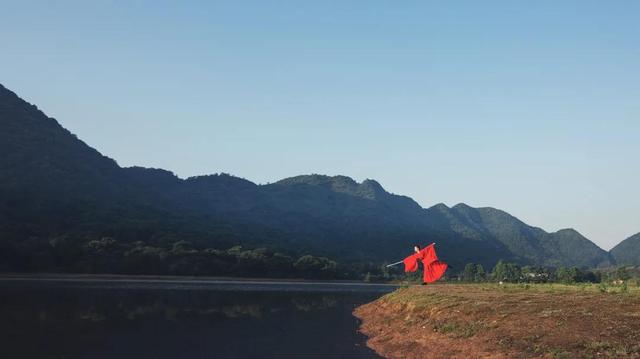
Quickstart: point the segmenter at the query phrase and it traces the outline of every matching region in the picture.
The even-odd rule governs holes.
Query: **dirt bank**
[[[640,358],[640,294],[636,291],[624,292],[619,289],[610,289],[594,286],[539,285],[535,286],[465,285],[442,284],[423,287],[415,286],[400,289],[377,300],[357,308],[354,314],[362,320],[361,331],[369,337],[367,344],[382,356],[393,358]]]

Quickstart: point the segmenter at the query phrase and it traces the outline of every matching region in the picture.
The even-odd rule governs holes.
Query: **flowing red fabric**
[[[447,270],[448,266],[445,262],[439,261],[435,251],[435,244],[432,244],[415,253],[407,257],[403,260],[405,267],[405,272],[415,272],[418,268],[418,260],[422,261],[424,270],[423,279],[424,283],[431,283],[436,281],[442,277]]]
[[[414,255],[409,256],[403,260],[403,261],[405,268],[405,272],[413,272],[417,271],[418,267],[418,257],[419,253],[412,254]]]
[[[433,261],[430,265],[424,266],[424,270],[423,279],[425,283],[431,283],[436,281],[442,277],[447,270],[448,266],[445,262],[439,261]]]

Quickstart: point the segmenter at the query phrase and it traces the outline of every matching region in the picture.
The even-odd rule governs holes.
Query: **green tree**
[[[556,269],[555,275],[555,279],[557,282],[564,283],[570,283],[570,275],[568,269],[568,268],[561,266]]]
[[[463,280],[467,282],[471,282],[475,281],[476,277],[476,265],[473,263],[467,263],[465,266],[463,274]]]
[[[517,282],[521,280],[521,270],[516,264],[512,263],[508,263],[501,260],[494,266],[491,276],[494,281]]]
[[[382,278],[386,280],[391,278],[391,274],[389,269],[386,264],[382,264],[380,267],[380,271]]]
[[[476,267],[475,272],[475,276],[474,281],[477,282],[484,282],[486,279],[486,273],[483,266],[481,264],[477,264]]]
[[[622,266],[618,268],[616,272],[616,279],[623,280],[625,281],[630,279],[631,277],[631,276],[627,270],[627,268],[623,266]]]
[[[571,268],[563,267],[559,267],[556,271],[555,278],[556,276],[556,281],[563,283],[568,284],[576,283],[584,281],[584,275],[582,271],[576,267],[569,267]]]
[[[331,278],[335,276],[337,271],[337,263],[325,257],[317,257],[310,255],[306,255],[301,257],[294,263],[294,267],[302,277],[319,278]]]

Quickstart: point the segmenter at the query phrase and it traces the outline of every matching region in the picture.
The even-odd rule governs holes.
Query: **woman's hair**
[[[414,245],[414,248],[418,248],[418,250],[419,250],[422,248],[418,245]]]

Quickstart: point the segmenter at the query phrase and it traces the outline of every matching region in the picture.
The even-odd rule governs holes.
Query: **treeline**
[[[539,266],[520,266],[514,263],[499,261],[490,272],[486,272],[484,268],[481,264],[469,263],[464,267],[464,270],[456,275],[451,276],[451,279],[467,282],[498,282],[521,283],[563,283],[567,284],[580,283],[598,283],[616,280],[627,280],[631,278],[632,274],[628,271],[626,267],[620,267],[613,271],[598,271],[582,269],[575,267],[566,267],[550,268]]]
[[[62,236],[51,240],[35,239],[28,239],[21,242],[0,241],[0,271],[25,272],[107,273],[112,274],[147,274],[160,275],[221,276],[333,279],[363,278],[368,269],[366,264],[349,267],[342,266],[332,259],[308,254],[297,256],[264,248],[246,249],[238,245],[227,249],[206,248],[202,249],[194,248],[188,241],[178,241],[168,245],[150,245],[140,241],[134,242],[121,242],[109,237],[85,241]]]
[[[109,237],[94,239],[77,236],[61,236],[51,239],[31,237],[18,242],[0,238],[0,272],[47,272],[70,273],[169,275],[283,278],[334,279],[363,280],[367,282],[385,282],[397,280],[420,281],[422,272],[404,273],[400,266],[388,268],[383,264],[366,261],[339,262],[331,258],[305,253],[285,252],[267,248],[247,248],[236,246],[224,249],[197,247],[187,240],[162,241],[152,244],[141,241],[122,241]],[[489,272],[480,264],[468,263],[460,273],[449,270],[446,274],[448,281],[482,282],[543,283],[575,283],[588,282],[595,283],[630,279],[634,273],[630,273],[624,266],[614,271],[596,271],[570,267],[551,268],[539,266],[520,266],[514,263],[499,261]]]

